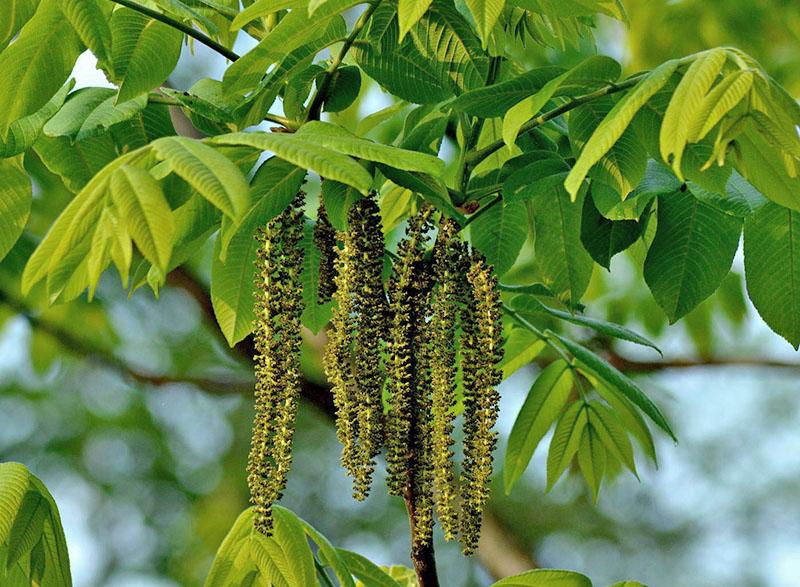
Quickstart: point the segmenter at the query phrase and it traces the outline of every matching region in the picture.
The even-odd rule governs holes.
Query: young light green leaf
[[[504,479],[505,491],[508,495],[512,488],[524,472],[539,443],[564,408],[572,391],[573,383],[572,371],[565,362],[560,360],[552,363],[542,371],[530,389],[523,405],[515,421],[510,434],[504,462]]]
[[[691,142],[697,142],[704,138],[748,93],[753,85],[754,75],[753,71],[739,70],[727,76],[705,96],[701,105],[689,120],[687,140]]]
[[[644,178],[647,167],[647,151],[632,128],[628,128],[588,172],[590,177],[614,189],[618,195],[618,199],[625,200]],[[611,97],[605,97],[585,104],[574,110],[569,116],[569,131],[570,141],[576,153],[580,152],[590,139],[595,130],[610,113],[615,103]]]
[[[513,328],[505,339],[503,348],[504,352],[502,361],[498,366],[502,371],[503,381],[509,377],[519,369],[531,363],[546,347],[546,343],[528,330],[523,328]]]
[[[445,168],[445,163],[437,157],[423,153],[412,151],[378,143],[357,137],[341,127],[327,122],[312,121],[305,124],[295,135],[309,141],[342,154],[365,160],[378,162],[400,170],[423,173],[436,177],[441,177]]]
[[[596,376],[591,373],[585,373],[587,377],[592,380],[598,393],[612,408],[616,416],[627,430],[635,437],[647,456],[657,465],[657,457],[653,437],[641,414],[628,399],[613,388],[601,381],[595,381]]]
[[[609,453],[628,467],[634,475],[638,477],[635,465],[633,449],[632,445],[625,429],[614,413],[602,404],[597,402],[589,402],[588,407],[588,416],[590,425]]]
[[[0,50],[6,46],[16,35],[22,27],[34,14],[39,4],[39,0],[7,0],[4,2],[0,3]]]
[[[665,112],[660,133],[660,150],[663,161],[671,164],[676,175],[683,181],[681,166],[682,158],[695,114],[702,109],[703,102],[715,81],[727,59],[726,49],[716,48],[697,55],[678,85]]]
[[[311,139],[284,134],[271,134],[259,132],[236,133],[215,137],[210,141],[215,144],[230,145],[247,145],[261,150],[273,152],[277,156],[297,166],[314,171],[325,178],[349,185],[357,189],[363,194],[367,194],[372,184],[372,177],[361,165],[351,158],[319,145]]]
[[[571,571],[544,569],[538,569],[503,579],[495,583],[490,587],[593,587],[589,578],[581,574]]]
[[[61,9],[83,42],[97,58],[100,64],[109,64],[111,60],[111,45],[112,37],[109,25],[109,19],[113,5],[105,0],[60,0]]]
[[[412,27],[416,25],[432,4],[433,0],[399,0],[398,3],[399,37],[399,41],[402,42],[408,32]]]
[[[174,172],[188,183],[210,202],[237,223],[246,211],[249,200],[249,187],[245,178],[236,165],[215,149],[199,141],[183,137],[165,137],[154,141],[150,144],[156,156],[167,163]]]
[[[729,271],[738,246],[742,225],[741,219],[722,212],[716,208],[695,198],[690,192],[680,191],[659,197],[657,232],[644,264],[644,277],[655,298],[673,324],[715,291]]]
[[[528,232],[527,217],[524,202],[514,202],[509,204],[501,203],[486,211],[470,225],[470,238],[472,243],[487,259],[494,267],[497,275],[502,276],[513,266],[527,238]]]
[[[26,467],[18,463],[8,462],[10,463],[0,463],[0,545],[7,543],[15,518],[28,489],[29,483],[29,473]]]
[[[147,260],[161,271],[166,273],[172,251],[175,226],[172,212],[159,184],[146,170],[131,166],[122,166],[112,175],[110,184],[112,200],[120,212],[120,216],[137,247]]]
[[[609,386],[618,391],[641,410],[656,424],[670,436],[673,440],[677,440],[666,419],[659,409],[645,393],[629,378],[613,366],[588,349],[577,343],[556,333],[551,333],[552,336],[559,340],[566,350],[596,376],[606,382]]]
[[[0,87],[7,89],[0,93],[0,141],[4,143],[9,140],[8,134],[12,123],[35,114],[43,108],[61,89],[72,71],[77,58],[84,48],[69,22],[64,16],[57,2],[43,2],[33,18],[26,23],[13,43],[0,53]],[[48,118],[55,113],[50,111]],[[56,52],[52,47],[59,47]],[[44,124],[45,118],[38,127]]]
[[[6,562],[6,571],[14,565],[34,547],[41,537],[45,523],[49,515],[49,507],[47,501],[36,491],[29,490],[24,497],[16,514],[8,539],[8,546]]]
[[[318,557],[322,559],[323,564],[329,566],[334,572],[342,587],[355,587],[351,572],[350,571],[339,551],[335,549],[328,539],[315,528],[305,521],[300,518],[300,522],[303,527],[306,534],[318,547]]]
[[[354,576],[366,585],[373,587],[403,587],[401,584],[376,565],[361,555],[344,549],[338,549],[339,554],[346,564],[353,576]]]
[[[559,94],[587,93],[603,83],[611,83],[617,80],[621,72],[619,64],[613,59],[603,56],[592,56],[557,77],[550,80],[534,94],[519,102],[506,113],[503,122],[503,137],[506,145],[513,145],[516,141],[519,131],[523,124],[540,112],[550,99]]]
[[[473,17],[477,26],[478,32],[483,42],[484,49],[488,46],[489,39],[496,24],[505,7],[506,0],[464,0]]]
[[[121,7],[113,12],[110,23],[112,35],[112,63],[114,79],[119,85],[117,103],[125,102],[151,90],[164,82],[174,69],[180,56],[183,34],[170,26],[126,7]]]
[[[745,220],[744,231],[744,247],[746,282],[749,296],[762,318],[773,330],[785,338],[796,349],[800,344],[800,213],[769,202]]]
[[[605,445],[590,421],[584,430],[583,434],[577,454],[577,460],[584,478],[592,491],[593,501],[596,503],[598,499],[600,489],[604,475],[608,456]]]
[[[638,84],[619,101],[615,105],[587,142],[565,182],[565,187],[572,198],[576,199],[584,179],[591,168],[602,158],[624,133],[633,118],[646,102],[666,84],[679,65],[678,60],[671,60],[664,63],[645,76]]]
[[[588,422],[588,411],[585,403],[581,401],[576,401],[562,414],[556,426],[550,446],[547,461],[547,491],[551,490],[567,468],[578,450],[584,429]]]
[[[236,15],[231,24],[230,31],[237,31],[257,18],[262,18],[270,15],[282,10],[293,10],[305,8],[309,0],[256,0]]]
[[[32,198],[32,187],[31,182],[22,166],[21,156],[11,159],[0,159],[0,260],[3,259],[17,241],[27,224],[30,213]]]

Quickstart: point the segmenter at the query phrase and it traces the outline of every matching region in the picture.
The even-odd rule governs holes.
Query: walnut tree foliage
[[[519,56],[533,44],[560,51],[591,39],[596,15],[628,22],[619,0],[243,0],[5,0],[0,15],[0,259],[25,244],[20,296],[63,305],[85,294],[91,299],[104,272],[115,272],[127,290],[163,288],[169,275],[212,240],[211,293],[219,328],[232,346],[254,333],[260,357],[255,446],[269,444],[257,426],[291,427],[294,421],[274,403],[297,404],[289,388],[299,384],[299,362],[293,354],[274,365],[262,357],[283,352],[283,329],[290,328],[294,354],[301,324],[314,334],[326,328],[342,352],[327,364],[342,427],[355,421],[367,431],[357,441],[341,430],[344,463],[364,497],[384,440],[393,493],[402,494],[409,447],[433,429],[430,497],[425,516],[455,534],[455,508],[471,509],[467,528],[474,543],[491,467],[492,439],[465,443],[465,470],[481,480],[456,501],[450,465],[453,419],[464,410],[465,429],[490,430],[494,404],[472,413],[471,381],[491,390],[495,359],[504,379],[539,356],[546,364],[516,417],[500,474],[510,492],[551,430],[547,456],[548,488],[576,466],[597,500],[603,481],[626,469],[636,476],[636,454],[656,461],[652,427],[674,439],[670,425],[654,401],[585,339],[578,341],[564,325],[658,350],[648,339],[622,326],[585,316],[582,301],[593,273],[626,251],[637,249],[645,282],[669,322],[677,322],[724,285],[742,237],[747,293],[764,321],[796,349],[800,344],[800,105],[752,58],[734,47],[710,48],[625,77],[617,61],[597,54],[571,67],[526,67]],[[339,550],[300,518],[277,505],[291,458],[291,436],[267,458],[254,449],[249,472],[260,501],[236,521],[209,573],[207,585],[402,585],[399,580],[355,553]],[[10,584],[70,584],[57,509],[41,483],[16,464],[0,467],[0,576]],[[188,89],[167,85],[184,45],[202,42],[230,60],[221,80],[204,78]],[[72,195],[49,226],[28,226],[35,192],[30,170],[43,165]],[[439,342],[431,356],[431,380],[407,386],[408,362],[394,351],[412,345],[423,324]],[[468,283],[483,293],[484,325],[475,333],[459,318],[471,305],[436,305]],[[385,232],[422,223],[437,237],[382,247],[377,223],[367,237],[360,219],[380,217]],[[75,89],[71,74],[78,56],[89,49],[113,87]],[[587,577],[564,571],[533,571],[495,585],[591,585]],[[342,393],[352,379],[373,381],[382,394],[364,397],[349,419]],[[398,444],[398,412],[429,411],[433,421]],[[376,85],[393,100],[384,109],[340,116]],[[413,248],[415,264],[431,264],[428,290],[403,277],[403,261]],[[292,224],[288,256],[265,252],[263,243],[284,224]],[[436,581],[415,545],[414,562],[420,586]],[[180,111],[198,133],[181,137],[172,122]],[[240,56],[231,48],[241,34],[253,38],[253,48]],[[502,323],[502,350],[492,347],[494,309]],[[386,390],[374,364],[390,354]],[[265,510],[272,516],[265,535],[253,528]],[[434,387],[432,403],[413,395],[424,384]],[[363,335],[354,342],[341,334],[352,321]],[[482,269],[458,264],[459,255],[475,260]],[[367,352],[343,362],[354,344]],[[387,411],[387,438],[376,428]],[[301,187],[320,197],[298,198]],[[519,261],[533,253],[520,276]]]

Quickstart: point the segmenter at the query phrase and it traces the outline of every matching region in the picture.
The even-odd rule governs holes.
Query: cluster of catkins
[[[499,396],[495,389],[501,380],[497,366],[502,356],[500,301],[492,268],[459,238],[457,223],[442,217],[432,248],[428,246],[434,226],[434,210],[426,205],[409,220],[405,237],[399,245],[387,285],[383,280],[385,249],[378,205],[373,196],[356,201],[348,212],[348,230],[337,234],[321,205],[313,239],[320,252],[319,302],[335,301],[324,359],[325,372],[332,386],[338,437],[343,446],[341,462],[353,480],[354,497],[361,501],[368,495],[378,455],[385,449],[390,494],[404,496],[413,514],[415,549],[431,543],[435,513],[448,540],[460,537],[465,553],[472,553],[478,542],[482,508],[488,498]],[[257,362],[256,415],[248,477],[260,531],[270,533],[271,503],[280,496],[291,457],[290,451],[299,384],[298,362],[301,303],[299,273],[302,262],[302,195],[283,214],[271,222],[262,238],[258,261],[256,327]],[[460,479],[455,470],[453,433],[459,394],[459,379],[463,398],[463,461]]]

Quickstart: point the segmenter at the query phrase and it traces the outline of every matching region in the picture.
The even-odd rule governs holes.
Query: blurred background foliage
[[[251,418],[251,370],[238,353],[226,347],[209,318],[206,291],[210,250],[199,251],[185,271],[174,274],[157,301],[145,288],[128,297],[114,276],[105,276],[95,300],[48,308],[36,294],[22,302],[18,278],[37,236],[42,234],[71,194],[34,159],[25,162],[36,179],[36,197],[29,233],[0,265],[0,460],[23,461],[50,486],[62,510],[76,586],[143,587],[200,584],[219,543],[246,502],[244,468]],[[465,562],[454,545],[436,541],[444,585],[486,585],[491,575],[515,573],[533,565],[568,568],[587,573],[601,585],[632,577],[655,587],[693,586],[796,587],[800,571],[800,422],[797,376],[800,360],[787,343],[769,332],[743,297],[741,276],[732,272],[722,290],[671,328],[645,287],[635,249],[615,259],[610,274],[597,268],[586,302],[590,314],[617,321],[654,336],[666,355],[604,340],[591,340],[621,367],[636,375],[670,415],[681,442],[677,446],[660,439],[660,468],[644,468],[641,483],[625,475],[604,489],[596,508],[579,479],[568,478],[544,496],[544,455],[536,453],[532,466],[509,497],[498,481],[490,504],[480,555]],[[715,45],[737,45],[759,59],[796,96],[800,95],[800,5],[789,0],[705,2],[700,0],[626,0],[630,27],[600,19],[596,33],[598,49],[621,60],[629,73]],[[339,448],[327,417],[310,404],[302,405],[294,464],[284,504],[312,523],[339,546],[356,550],[384,565],[407,562],[408,532],[403,505],[377,488],[363,505],[351,500],[348,480],[338,466]],[[538,367],[532,363],[503,384],[500,451]],[[219,76],[223,63],[198,46],[185,52],[170,85],[184,89],[203,76]],[[564,52],[528,47],[524,58],[531,64],[577,60],[596,49],[587,42]],[[391,103],[377,88],[366,86],[359,101],[339,117],[353,121]],[[304,360],[306,376],[319,382],[321,338],[307,338]],[[81,85],[99,85],[91,60],[82,59],[75,73]],[[530,255],[522,254],[516,274],[523,277]],[[741,271],[741,255],[733,266]]]

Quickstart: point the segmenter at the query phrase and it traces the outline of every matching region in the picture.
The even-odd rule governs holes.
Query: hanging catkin
[[[354,490],[357,499],[364,499],[369,492],[375,465],[374,459],[381,450],[384,432],[382,394],[384,378],[382,366],[382,339],[386,337],[388,308],[382,281],[384,242],[379,209],[372,196],[359,200],[351,208],[347,217],[357,261],[355,265],[355,277],[357,286],[354,293],[355,329],[353,372],[355,380],[360,461],[355,471]]]
[[[458,532],[458,516],[455,507],[455,481],[452,459],[453,429],[457,367],[456,354],[456,324],[458,317],[459,260],[462,253],[461,243],[457,239],[458,226],[451,219],[443,219],[440,224],[433,258],[434,286],[431,305],[432,309],[429,327],[432,426],[431,433],[431,453],[436,510],[447,541],[455,539]]]
[[[496,433],[492,429],[497,419],[499,405],[499,395],[495,388],[503,378],[497,366],[502,358],[502,338],[501,305],[496,279],[491,268],[480,255],[473,253],[473,259],[467,275],[469,287],[462,324],[463,335],[462,342],[464,393],[464,453],[463,476],[461,486],[462,509],[461,516],[461,540],[464,553],[471,554],[477,546],[481,523],[481,513],[489,495],[489,484],[492,471],[492,453],[496,444]]]
[[[320,253],[318,280],[318,303],[323,304],[331,300],[336,288],[335,281],[336,270],[335,266],[336,260],[336,249],[337,245],[336,232],[329,219],[324,203],[320,202],[318,209],[317,221],[314,227],[313,236],[314,243]]]
[[[256,384],[255,393],[255,413],[251,448],[248,461],[248,485],[256,513],[255,526],[259,532],[268,535],[272,532],[272,503],[280,498],[285,487],[292,456],[291,452],[300,382],[300,365],[302,290],[300,278],[303,262],[302,240],[304,220],[303,213],[304,195],[301,191],[287,209],[258,233],[259,246],[256,263],[254,336],[256,348],[255,365]]]
[[[424,256],[432,209],[425,207],[409,220],[405,238],[398,247],[399,260],[395,262],[389,285],[391,322],[387,350],[387,385],[389,393],[389,410],[386,443],[387,451],[386,455],[388,474],[387,482],[390,494],[402,495],[408,483],[407,472],[414,448],[412,435],[413,429],[412,424],[415,416],[414,401],[419,375],[422,371],[417,364],[416,342],[418,330],[425,318],[424,307],[428,286],[428,276],[425,267]]]

